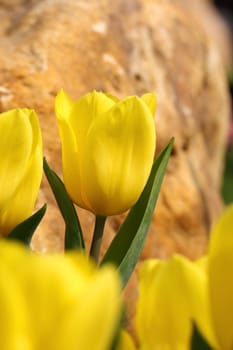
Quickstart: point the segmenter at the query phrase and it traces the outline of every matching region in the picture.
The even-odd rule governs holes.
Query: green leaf
[[[76,249],[85,250],[85,248],[82,231],[76,211],[73,204],[66,191],[64,184],[54,171],[50,168],[44,157],[44,171],[54,195],[59,208],[62,215],[64,219],[66,227],[65,230],[65,250]]]
[[[17,240],[29,246],[34,232],[39,224],[44,215],[46,211],[46,203],[45,205],[30,217],[21,223],[16,226],[6,237],[6,239],[13,240]]]
[[[212,349],[208,344],[201,334],[200,333],[198,329],[194,323],[193,328],[193,332],[191,342],[191,350],[212,350]]]
[[[233,85],[233,69],[232,69],[229,74],[229,79],[231,88]]]
[[[225,156],[225,166],[223,179],[222,184],[222,193],[225,204],[229,204],[229,203],[233,202],[233,178],[232,174],[233,164],[233,145],[231,145],[227,150]]]
[[[172,139],[154,162],[149,179],[138,201],[131,209],[124,222],[113,240],[102,261],[101,265],[109,262],[113,263],[117,266],[122,277],[123,287],[126,284],[137,262],[143,247],[144,243],[152,218],[155,206],[170,155],[173,146],[174,140]]]

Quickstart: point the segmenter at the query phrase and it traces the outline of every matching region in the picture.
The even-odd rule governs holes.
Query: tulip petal
[[[221,349],[228,350],[233,349],[233,334],[232,330],[233,318],[233,272],[233,205],[230,205],[224,212],[213,228],[211,234],[209,253],[209,276],[210,298],[212,314],[215,330]]]
[[[1,240],[0,245],[0,253],[1,257],[0,262],[0,288],[1,292],[0,299],[0,322],[1,326],[0,337],[0,348],[6,350],[13,350],[17,349],[28,350],[33,350],[30,343],[30,338],[28,337],[29,327],[27,316],[27,311],[22,288],[15,279],[15,273],[11,270],[11,266],[12,261],[19,262],[24,256],[18,248],[11,251],[7,249],[9,245],[5,241]]]
[[[1,261],[0,264],[1,275],[0,284],[1,295],[0,302],[0,311],[1,309],[0,318],[1,326],[0,337],[0,341],[1,349],[8,350],[22,349],[23,350],[32,350],[32,349],[29,343],[27,325],[25,317],[25,312],[26,310],[22,293],[19,286],[15,283],[14,278]]]
[[[141,98],[146,104],[150,110],[153,117],[155,116],[156,106],[156,98],[155,94],[151,93],[147,93],[143,95],[142,94]]]
[[[123,223],[112,241],[101,262],[101,265],[108,262],[113,263],[117,267],[122,279],[123,286],[125,286],[130,276],[134,269],[139,258],[148,232],[149,226],[151,221],[161,185],[169,158],[173,145],[173,138],[158,156],[153,164],[150,175],[145,187],[136,204],[132,207]]]
[[[43,349],[58,350],[94,349],[98,350],[107,349],[112,340],[119,317],[119,298],[120,290],[119,281],[116,276],[112,271],[102,271],[97,275],[88,268],[86,266],[88,262],[84,257],[86,264],[80,260],[82,268],[75,266],[70,259],[65,261],[58,256],[52,256],[45,260],[37,263],[41,265],[35,266],[36,281],[31,281],[28,291],[32,296],[29,305],[33,315],[37,314],[36,332],[34,336],[35,348],[39,350]],[[52,331],[55,324],[56,331],[51,338],[51,329]],[[38,306],[35,300],[40,300]]]
[[[122,330],[120,336],[119,345],[118,343],[117,350],[136,350],[136,348],[131,337],[126,331]]]
[[[71,262],[63,259],[59,256],[52,256],[50,257],[43,257],[43,260],[36,260],[31,264],[34,271],[34,276],[29,275],[28,279],[28,283],[25,287],[25,293],[30,311],[31,321],[32,327],[30,331],[34,345],[34,349],[38,350],[43,349],[58,350],[62,350],[66,348],[70,350],[77,350],[77,330],[80,326],[82,331],[81,321],[78,317],[79,313],[79,308],[86,290],[87,278],[84,274],[79,274]],[[36,323],[32,318],[36,315]],[[55,329],[55,335],[51,335]],[[74,320],[78,321],[73,324]]]
[[[121,100],[119,98],[109,93],[105,93],[105,95],[109,98],[113,100],[113,102],[117,103]]]
[[[210,314],[207,293],[207,280],[206,275],[198,265],[181,256],[175,255],[168,261],[162,261],[150,260],[144,264],[140,272],[140,277],[139,298],[136,315],[136,326],[140,343],[143,349],[170,349],[174,350],[189,349],[192,331],[192,322],[195,322],[206,338],[213,344],[215,342],[212,330],[210,326]]]
[[[69,184],[69,187],[73,189],[72,193],[74,194],[71,196],[76,198],[76,192],[79,193],[81,184],[80,171],[80,161],[78,157],[77,150],[77,144],[74,130],[70,122],[70,114],[74,104],[68,95],[62,90],[61,90],[56,97],[55,102],[55,109],[59,130],[62,146],[62,155],[63,175],[67,191],[67,184]]]
[[[196,263],[198,267],[204,270],[202,271],[206,273],[207,273],[208,263],[208,257],[209,256],[205,255],[195,261],[195,265]]]
[[[119,322],[121,309],[120,306],[120,300],[119,296],[120,294],[119,281],[117,277],[116,272],[112,269],[107,268],[102,270],[89,286],[86,290],[85,299],[83,297],[79,310],[79,323],[82,322],[82,327],[76,327],[77,323],[73,325],[73,330],[76,335],[76,341],[77,347],[74,349],[94,349],[96,350],[109,349],[115,335]],[[90,329],[92,329],[90,338]]]
[[[1,235],[8,232],[19,223],[31,215],[33,210],[38,193],[42,175],[42,143],[40,129],[38,119],[34,111],[25,109],[20,109],[14,114],[8,115],[9,120],[8,123],[15,123],[17,126],[17,133],[22,135],[15,135],[12,129],[9,138],[14,138],[14,142],[8,141],[9,152],[5,156],[4,170],[2,172],[1,181],[5,180],[1,194],[1,202],[5,201],[2,205],[0,212],[0,227]],[[4,150],[4,146],[0,144],[0,152]],[[1,122],[1,116],[0,119],[0,128],[4,126]],[[12,187],[10,189],[11,179],[13,183]],[[17,161],[15,158],[15,151],[17,155]],[[15,143],[17,139],[18,145],[17,147]],[[23,140],[28,138],[28,141]]]
[[[110,109],[115,103],[112,98],[103,93],[95,91],[87,94],[79,99],[74,103],[65,92],[61,91],[57,96],[55,102],[55,109],[58,121],[63,119],[67,121],[70,125],[74,132],[76,139],[76,141],[79,146],[82,145],[86,138],[89,129],[93,120],[98,116],[104,113]]]
[[[1,292],[0,303],[1,311],[0,318],[1,322],[0,343],[0,348],[6,350],[20,349],[25,350],[39,350],[43,349],[60,350],[94,349],[99,350],[109,349],[118,326],[121,312],[120,280],[115,268],[107,266],[102,269],[97,269],[85,255],[74,253],[63,255],[34,256],[17,244],[1,240],[0,245],[0,284]],[[24,340],[23,335],[30,341],[31,348],[16,346],[13,342],[15,338]],[[21,316],[21,304],[18,305],[18,299],[21,303],[21,296],[23,308]],[[8,268],[5,274],[2,264]],[[3,345],[11,343],[15,345],[6,347]],[[24,321],[23,316],[27,317],[25,325]],[[1,334],[3,329],[7,334]]]
[[[16,109],[0,114],[0,132],[1,136],[0,141],[0,160],[1,158],[0,177],[1,194],[0,199],[0,215],[6,202],[13,196],[15,189],[19,186],[21,179],[25,172],[25,168],[27,165],[30,155],[33,140],[32,139],[31,126],[28,118],[25,118],[25,113],[20,109]]]
[[[55,111],[59,119],[65,119],[69,118],[70,113],[73,107],[74,102],[66,92],[62,89],[57,95],[55,101]]]
[[[90,180],[92,172],[88,174],[83,170],[87,155],[87,151],[92,153],[92,149],[87,149],[88,145],[87,145],[90,129],[96,118],[110,109],[115,103],[115,102],[104,94],[103,93],[94,91],[82,97],[74,104],[71,112],[69,121],[72,129],[74,130],[77,149],[76,157],[72,160],[67,153],[67,159],[69,159],[69,164],[64,162],[63,171],[64,179],[67,190],[77,205],[84,206],[81,204],[85,203],[84,208],[88,206],[91,210],[91,205],[86,194],[86,188],[85,183],[89,178]],[[81,183],[77,187],[76,179],[76,174]],[[71,168],[72,162],[74,166]],[[74,169],[78,171],[74,173]]]
[[[128,209],[136,202],[144,187],[149,176],[153,162],[155,147],[155,129],[154,122],[146,105],[138,97],[129,97],[115,105],[109,112],[97,117],[89,131],[83,158],[83,172],[86,176],[83,179],[84,188],[86,189],[86,196],[91,210],[96,213],[104,216],[118,214]]]
[[[86,190],[83,185],[83,177],[87,177],[83,172],[83,160],[84,154],[83,150],[86,146],[86,141],[89,130],[93,120],[100,114],[111,108],[116,103],[104,94],[95,91],[82,97],[77,101],[72,104],[70,108],[71,99],[64,92],[60,92],[56,97],[55,108],[62,145],[63,175],[66,188],[69,194],[75,203],[85,208],[90,205],[86,196]]]

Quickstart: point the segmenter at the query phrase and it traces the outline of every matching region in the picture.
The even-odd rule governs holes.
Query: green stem
[[[90,256],[93,257],[96,262],[98,262],[99,254],[102,240],[105,222],[106,221],[106,217],[97,215],[96,217],[95,224],[94,232],[91,247],[90,252]]]

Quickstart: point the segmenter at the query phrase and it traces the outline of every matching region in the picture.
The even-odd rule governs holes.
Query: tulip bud
[[[31,215],[37,197],[42,175],[42,143],[40,130],[37,116],[33,110],[25,109],[15,109],[0,114],[0,157],[1,161],[0,174],[0,186],[1,190],[0,199],[0,234],[7,234],[18,224]]]
[[[95,214],[105,216],[119,214],[133,206],[139,197],[148,179],[152,167],[155,149],[155,133],[154,114],[156,101],[154,94],[145,94],[141,98],[134,96],[128,97],[120,101],[113,96],[95,91],[84,96],[75,102],[62,90],[57,96],[55,106],[62,146],[63,175],[66,188],[73,201],[79,206],[91,211]]]

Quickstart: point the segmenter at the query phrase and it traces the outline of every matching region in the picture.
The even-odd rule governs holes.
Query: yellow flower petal
[[[31,346],[29,336],[28,338],[29,326],[27,318],[26,307],[23,294],[23,291],[20,287],[16,282],[14,276],[1,259],[0,262],[0,289],[1,293],[0,300],[0,322],[1,326],[0,335],[0,348],[6,350],[14,350],[18,349],[23,350],[34,350]]]
[[[136,348],[133,341],[131,337],[126,331],[122,330],[120,334],[120,337],[119,342],[117,348],[117,350],[136,350]]]
[[[211,235],[209,254],[209,274],[210,298],[212,314],[215,330],[220,346],[222,350],[229,350],[233,348],[233,334],[232,330],[233,318],[233,272],[233,204],[226,209],[226,210],[214,226]]]
[[[0,114],[0,131],[1,135],[0,142],[0,157],[1,161],[0,176],[1,191],[0,202],[0,211],[8,198],[13,196],[15,190],[18,186],[23,175],[29,158],[32,144],[32,137],[30,124],[28,120],[25,116],[22,110],[18,109],[3,113]]]
[[[203,269],[204,272],[207,273],[208,265],[208,256],[206,255],[204,256],[203,256],[195,261],[195,265],[196,263],[198,267],[202,269]]]
[[[154,123],[144,103],[137,97],[130,97],[118,103],[108,112],[96,119],[89,131],[84,151],[83,168],[83,185],[85,189],[87,201],[90,205],[89,209],[98,214],[104,216],[118,214],[126,210],[135,204],[145,185],[150,173],[154,157],[155,143],[155,134]]]
[[[155,349],[174,350],[189,349],[192,330],[192,322],[196,322],[197,326],[206,338],[213,344],[215,344],[214,336],[210,324],[210,314],[208,301],[207,280],[206,276],[202,268],[183,257],[176,255],[167,261],[149,261],[144,263],[140,273],[140,280],[139,297],[136,315],[136,327],[142,349],[150,350]]]
[[[147,93],[141,96],[142,99],[146,104],[150,110],[153,117],[155,116],[156,106],[156,98],[155,94],[151,93]]]
[[[65,120],[70,126],[73,129],[77,144],[77,151],[79,151],[79,147],[82,147],[85,141],[87,134],[92,122],[100,115],[104,113],[110,109],[116,103],[105,94],[100,92],[95,91],[87,94],[79,99],[74,103],[65,92],[61,91],[57,96],[55,102],[55,110],[58,121]]]
[[[39,350],[43,349],[56,350],[75,350],[79,349],[86,350],[92,349],[101,350],[108,350],[113,340],[119,321],[121,311],[120,280],[116,270],[112,267],[107,266],[102,269],[98,269],[83,255],[75,253],[63,255],[41,256],[33,255],[17,244],[1,240],[0,245],[0,282],[1,294],[0,299],[1,313],[0,317],[1,327],[7,335],[0,333],[0,348],[6,350]],[[1,263],[6,269],[2,269]],[[28,343],[32,348],[27,347]]]
[[[37,197],[42,175],[42,145],[41,134],[37,117],[34,111],[26,109],[19,109],[0,114],[0,132],[2,136],[0,142],[0,155],[1,159],[0,180],[1,189],[0,204],[0,234],[7,233],[16,225],[31,215]]]
[[[86,289],[81,305],[79,307],[79,316],[77,316],[73,323],[73,332],[75,335],[75,339],[77,346],[73,349],[97,349],[95,350],[109,349],[113,341],[117,327],[119,323],[121,309],[119,296],[120,294],[119,283],[115,270],[107,268],[102,270],[94,280],[90,283]],[[91,330],[91,338],[90,335],[90,328]],[[78,323],[80,326],[76,327]]]
[[[111,108],[114,104],[111,98],[107,97],[105,94],[96,92],[90,93],[82,97],[76,102],[72,102],[68,95],[63,90],[56,96],[55,108],[62,145],[62,153],[63,175],[66,188],[74,202],[85,208],[88,206],[88,201],[86,197],[86,190],[83,185],[83,179],[86,175],[82,172],[84,154],[83,150],[86,146],[86,140],[88,132],[93,120],[100,114]]]
[[[57,95],[55,101],[55,111],[59,119],[65,119],[69,118],[70,113],[73,107],[74,102],[66,92],[62,89]]]
[[[105,95],[109,98],[113,100],[113,102],[117,103],[121,100],[119,98],[109,93],[105,93]]]

